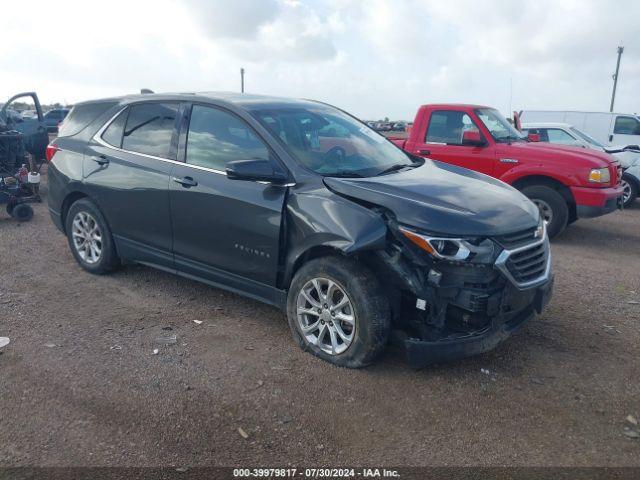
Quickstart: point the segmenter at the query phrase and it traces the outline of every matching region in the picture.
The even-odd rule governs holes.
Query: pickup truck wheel
[[[109,226],[103,215],[94,203],[87,199],[80,199],[71,205],[66,216],[66,229],[69,245],[76,260],[84,270],[96,274],[105,274],[117,268],[120,264]]]
[[[525,195],[539,208],[541,216],[545,221],[549,238],[553,238],[560,234],[567,226],[569,214],[569,209],[565,200],[557,191],[550,187],[539,185],[535,185],[524,188],[521,192]]]
[[[636,182],[630,176],[623,174],[621,182],[623,189],[623,200],[625,208],[630,206],[636,199],[638,195],[638,186]]]
[[[311,353],[326,361],[342,367],[359,368],[371,364],[384,349],[389,336],[391,316],[389,301],[375,275],[355,260],[331,256],[313,260],[304,265],[294,276],[287,300],[287,317],[294,339],[302,349]]]

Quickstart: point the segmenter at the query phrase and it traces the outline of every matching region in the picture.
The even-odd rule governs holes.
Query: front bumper
[[[591,218],[607,214],[623,207],[623,187],[619,185],[615,187],[604,188],[570,187],[576,203],[578,218]]]
[[[541,313],[551,299],[554,280],[553,274],[550,274],[547,282],[535,288],[522,292],[523,295],[530,295],[531,301],[527,306],[514,315],[494,317],[490,326],[482,330],[458,336],[445,338],[434,341],[428,341],[411,338],[405,341],[405,346],[408,364],[413,368],[421,368],[431,364],[449,361],[479,354],[491,350],[518,330],[537,313]]]

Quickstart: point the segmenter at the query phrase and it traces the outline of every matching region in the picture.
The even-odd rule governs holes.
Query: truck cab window
[[[640,121],[636,118],[628,116],[618,116],[615,121],[614,134],[640,135]]]
[[[462,136],[465,131],[478,131],[477,127],[466,113],[459,111],[434,111],[430,118],[426,136],[426,143],[438,143],[450,145],[462,145]]]

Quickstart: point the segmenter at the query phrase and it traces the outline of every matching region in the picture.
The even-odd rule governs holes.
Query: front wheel
[[[304,351],[308,351],[324,360],[337,365],[350,368],[359,368],[371,364],[384,349],[389,336],[391,316],[389,302],[379,282],[372,272],[367,269],[356,260],[332,256],[315,259],[302,266],[293,278],[287,301],[287,317],[294,339]]]
[[[621,180],[621,184],[623,188],[623,202],[625,208],[630,206],[636,199],[638,195],[638,185],[635,180],[628,175],[624,173]]]
[[[550,187],[539,185],[535,185],[524,188],[521,192],[527,197],[538,207],[541,217],[545,222],[549,238],[553,238],[560,234],[567,226],[569,214],[569,209],[566,201],[556,190]]]

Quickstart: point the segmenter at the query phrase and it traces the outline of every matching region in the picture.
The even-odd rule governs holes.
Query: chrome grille
[[[520,284],[526,283],[535,280],[544,275],[547,263],[548,251],[544,243],[540,243],[531,247],[510,255],[506,262],[506,266],[515,280]]]
[[[549,243],[545,227],[542,237],[531,241],[533,234],[529,237],[529,243],[517,247],[505,248],[500,254],[497,259],[495,265],[517,288],[522,289],[532,288],[541,284],[548,280],[550,272],[551,257]]]

